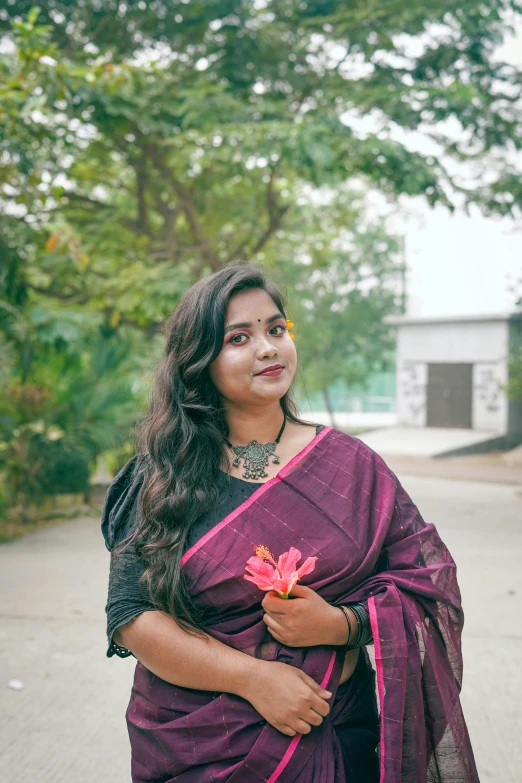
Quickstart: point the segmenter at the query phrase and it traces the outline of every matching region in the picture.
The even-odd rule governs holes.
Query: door
[[[440,364],[428,364],[427,417],[427,426],[449,428],[472,428],[472,364]]]

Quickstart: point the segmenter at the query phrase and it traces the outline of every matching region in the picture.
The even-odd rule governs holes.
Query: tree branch
[[[172,208],[156,193],[154,193],[154,202],[156,210],[163,218],[164,221],[161,233],[165,240],[165,241],[173,243],[175,242],[175,230],[177,219],[181,211],[179,206]]]
[[[273,233],[279,229],[281,225],[283,217],[290,208],[290,204],[283,207],[278,206],[276,196],[274,192],[274,184],[275,174],[277,166],[273,166],[267,188],[265,202],[269,220],[268,225],[265,231],[259,239],[252,250],[250,256],[257,254],[271,237]]]
[[[155,335],[160,333],[163,327],[163,324],[154,324],[144,325],[137,322],[132,319],[126,317],[122,317],[119,322],[118,326],[122,325],[131,327],[138,330],[151,337]],[[111,313],[110,311],[104,311],[109,319]]]
[[[270,238],[273,233],[280,228],[284,216],[290,208],[290,204],[284,207],[279,208],[276,219],[271,222],[265,232],[258,241],[251,252],[251,256],[258,253]]]
[[[251,233],[249,233],[237,246],[227,257],[226,262],[227,263],[239,258],[251,239]]]
[[[85,295],[81,296],[76,294],[68,294],[61,291],[57,291],[50,288],[46,289],[26,282],[26,286],[31,290],[42,295],[50,297],[62,301],[73,304],[86,304],[90,301],[91,297],[90,295]]]
[[[83,305],[88,303],[92,297],[88,296],[81,297],[47,289],[27,283],[27,287],[39,294],[47,296],[72,304],[79,304]],[[153,336],[161,331],[163,324],[152,324],[144,325],[128,317],[123,317],[119,320],[118,325],[123,325],[140,330],[145,334],[149,336]],[[101,313],[109,320],[113,312],[113,308],[105,308]]]
[[[70,200],[77,201],[90,205],[97,209],[116,209],[115,205],[107,204],[105,203],[73,191],[65,191],[63,196],[69,198]]]
[[[190,192],[180,181],[176,179],[172,171],[165,163],[159,152],[158,147],[149,147],[150,156],[155,166],[169,184],[179,200],[181,209],[185,215],[192,234],[196,242],[200,249],[203,262],[209,264],[212,270],[215,271],[221,266],[221,261],[210,245],[209,240],[205,237],[199,222]]]
[[[134,161],[130,160],[131,165],[134,169],[136,177],[136,194],[138,209],[137,224],[141,233],[151,237],[148,212],[145,195],[148,183],[148,178],[146,162],[146,152],[143,148],[143,155],[138,156]]]

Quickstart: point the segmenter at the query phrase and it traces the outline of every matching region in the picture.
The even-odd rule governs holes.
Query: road
[[[0,783],[68,783],[72,781],[86,783],[127,783],[130,779],[128,742],[124,715],[128,701],[135,659],[105,658],[105,611],[108,559],[97,519],[83,519],[64,523],[0,547],[0,690],[1,698],[0,747]],[[463,644],[465,666],[462,700],[482,783],[519,783],[522,779],[522,676],[522,633],[520,625],[522,614],[522,488],[513,486],[401,476],[402,482],[419,507],[426,521],[434,522],[456,560],[466,617]],[[7,683],[15,678],[24,684],[23,690],[12,690]]]

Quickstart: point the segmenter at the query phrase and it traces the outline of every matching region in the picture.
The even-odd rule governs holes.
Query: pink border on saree
[[[333,428],[326,425],[323,430],[314,437],[311,442],[285,465],[275,476],[260,487],[243,503],[194,544],[182,557],[181,563],[183,566],[193,554],[224,527],[231,522],[243,511],[272,486],[281,480],[297,462],[308,454]],[[297,747],[303,735],[297,733],[292,739],[286,751],[278,765],[266,783],[275,783],[286,767]],[[321,687],[325,688],[329,681],[335,662],[337,652],[333,651],[326,673],[321,683]]]
[[[191,556],[202,546],[222,529],[231,522],[272,486],[279,482],[299,460],[306,456],[333,428],[325,425],[325,428],[313,438],[311,442],[285,465],[273,478],[263,484],[243,503],[239,506],[193,545],[191,548],[186,551],[181,560],[181,565],[184,565]]]
[[[385,773],[384,764],[385,745],[383,712],[384,706],[384,675],[382,663],[381,650],[377,613],[375,607],[375,599],[372,595],[368,600],[368,608],[372,633],[374,642],[376,671],[380,708],[381,735],[380,736],[380,783],[384,783],[384,777]]]
[[[275,783],[289,762],[297,747],[297,746],[303,735],[298,733],[293,738],[282,759],[272,774],[267,781],[267,783]],[[325,675],[321,683],[321,687],[325,688],[329,680],[335,662],[336,652],[334,651],[332,655]]]

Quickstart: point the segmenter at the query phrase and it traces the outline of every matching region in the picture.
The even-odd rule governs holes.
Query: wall
[[[507,378],[508,325],[506,319],[496,320],[411,322],[399,324],[397,352],[397,410],[400,423],[413,426],[426,426],[427,369],[428,363],[473,363],[473,382],[472,423],[473,429],[503,432],[507,429],[508,406],[502,387]]]

